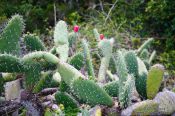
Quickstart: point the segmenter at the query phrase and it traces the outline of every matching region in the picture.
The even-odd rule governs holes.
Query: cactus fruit
[[[134,75],[132,76],[137,76],[138,74],[138,66],[137,57],[133,51],[128,51],[125,55],[125,61],[127,66],[128,72],[128,73]]]
[[[148,46],[152,43],[154,39],[152,38],[150,38],[144,42],[139,48],[137,51],[138,56],[143,50],[148,48]]]
[[[56,49],[56,51],[60,59],[61,60],[65,62],[67,61],[69,49],[68,35],[67,24],[63,21],[59,21],[56,25],[54,33],[54,42]]]
[[[141,96],[144,100],[145,99],[147,98],[146,88],[146,84],[147,76],[148,72],[144,63],[141,59],[137,57],[138,65],[138,75],[135,80],[135,83],[137,91]]]
[[[174,113],[175,111],[175,93],[174,93],[170,91],[166,90],[167,91],[159,92],[154,99],[154,101],[158,103],[159,105],[159,112],[162,114],[169,115]]]
[[[98,44],[98,46],[102,52],[103,58],[102,56],[101,63],[98,75],[98,80],[101,82],[103,82],[107,79],[105,79],[107,68],[108,70],[110,60],[112,55],[113,42],[114,42],[113,38],[112,38],[109,40],[105,39],[100,41]]]
[[[33,34],[27,34],[25,35],[24,36],[24,42],[28,51],[44,51],[45,49],[45,47],[43,43],[39,38],[39,37]]]
[[[104,35],[102,34],[100,34],[100,40],[103,40],[104,39]]]
[[[75,33],[79,31],[79,26],[77,25],[74,26],[74,31]]]
[[[119,81],[117,80],[115,81],[110,82],[106,84],[105,84],[103,88],[104,88],[104,89],[110,96],[114,97],[118,97],[119,89]]]
[[[72,86],[72,89],[76,96],[81,100],[88,104],[93,105],[97,105],[99,104],[103,105],[112,106],[113,104],[112,98],[102,89],[95,83],[91,80],[75,79],[77,80],[74,80],[71,86]]]
[[[135,116],[136,115],[156,115],[158,112],[158,103],[157,103],[152,100],[145,100],[147,101],[143,101],[135,104],[122,111],[121,115],[123,116],[127,116],[131,115]]]
[[[161,69],[154,67],[153,67],[149,70],[147,80],[147,95],[148,99],[153,99],[156,95],[159,90],[159,89],[161,85],[161,83],[163,79],[164,71]]]
[[[9,54],[0,54],[0,72],[5,72],[12,73],[16,72],[19,73],[24,71],[23,63],[21,62],[19,58],[16,57]]]
[[[3,31],[0,35],[0,53],[7,53],[15,55],[19,55],[20,53],[20,47],[19,40],[23,30],[24,30],[24,25],[23,18],[19,15],[14,15],[8,22],[7,26],[5,27]]]
[[[89,46],[85,39],[83,39],[82,42],[83,49],[84,53],[84,57],[86,60],[86,67],[88,71],[88,75],[90,76],[94,79],[95,78],[94,67],[93,69],[92,59],[90,53]]]
[[[57,104],[63,104],[65,108],[69,108],[67,107],[74,108],[72,109],[78,108],[78,102],[71,96],[67,93],[65,92],[58,92],[60,91],[56,92],[55,97]]]
[[[84,58],[83,53],[79,52],[80,53],[77,53],[70,58],[69,63],[71,65],[77,69],[78,70],[80,70],[84,65]]]

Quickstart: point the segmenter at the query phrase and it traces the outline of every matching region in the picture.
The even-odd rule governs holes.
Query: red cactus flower
[[[73,28],[75,33],[79,31],[79,26],[77,25],[75,25],[74,28]]]
[[[104,39],[104,35],[102,34],[100,34],[100,40],[103,40]]]

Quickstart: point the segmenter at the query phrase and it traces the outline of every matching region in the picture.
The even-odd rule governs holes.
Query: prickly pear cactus
[[[59,21],[56,25],[54,33],[54,42],[56,50],[56,52],[58,55],[60,59],[61,60],[65,62],[66,62],[68,58],[69,44],[68,39],[68,35],[67,24],[63,21]]]
[[[100,34],[99,34],[97,29],[95,28],[94,27],[93,32],[95,37],[97,41],[100,41]]]
[[[149,70],[147,80],[147,95],[148,99],[153,99],[156,95],[159,90],[161,83],[163,79],[164,71],[162,69],[154,67],[153,67]]]
[[[145,99],[147,98],[146,88],[146,84],[147,76],[148,72],[144,63],[141,59],[137,57],[138,65],[138,69],[139,73],[136,78],[135,81],[135,83],[137,91],[142,98]]]
[[[138,66],[137,57],[133,51],[128,51],[125,55],[125,61],[127,66],[128,72],[128,73],[134,75],[132,76],[137,76],[138,74]]]
[[[143,60],[148,60],[149,58],[149,53],[147,49],[143,49],[143,50],[140,54],[140,58]]]
[[[71,65],[77,69],[78,70],[79,70],[83,67],[85,63],[84,62],[84,58],[83,53],[79,52],[80,53],[77,53],[70,58],[69,63]]]
[[[119,80],[115,80],[117,81],[108,82],[110,83],[105,84],[103,88],[104,88],[104,89],[110,96],[114,97],[118,97],[119,89]]]
[[[175,112],[175,93],[170,91],[166,90],[167,91],[159,92],[154,99],[154,101],[158,103],[159,105],[159,112],[162,114],[169,115]]]
[[[24,42],[26,46],[26,49],[31,52],[32,51],[44,51],[45,49],[44,43],[39,39],[39,37],[33,34],[27,34],[25,35],[24,36]]]
[[[101,88],[95,83],[94,82],[90,80],[89,80],[78,79],[74,80],[71,86],[72,86],[73,93],[81,100],[86,103],[92,105],[96,105],[100,104],[103,105],[112,106],[113,104],[112,98]]]
[[[135,104],[129,107],[125,110],[123,110],[121,115],[125,116],[134,115],[132,116],[139,115],[156,115],[158,112],[158,103],[154,102],[156,101],[150,100],[145,100],[147,101],[143,101]]]
[[[85,39],[83,39],[82,42],[83,49],[84,53],[84,57],[86,60],[86,66],[88,67],[86,67],[88,71],[88,75],[92,77],[93,78],[95,78],[94,67],[93,69],[92,59],[90,53],[89,46]]]
[[[24,25],[23,18],[19,15],[14,15],[8,22],[2,33],[0,35],[0,53],[9,53],[15,55],[19,55],[20,53],[20,45],[19,43],[20,37],[24,29]]]
[[[139,48],[137,51],[138,56],[143,50],[148,48],[151,43],[152,43],[154,39],[152,38],[150,38],[144,42]]]
[[[68,107],[75,109],[73,108],[78,108],[78,102],[71,96],[69,94],[65,92],[60,92],[58,91],[55,95],[55,97],[57,104],[63,104],[65,108],[69,108]]]
[[[154,50],[151,54],[151,55],[148,62],[149,62],[150,66],[152,62],[156,55],[156,51]]]
[[[108,40],[106,39],[100,40],[100,43],[99,41],[98,46],[102,52],[103,58],[102,56],[101,63],[98,75],[98,79],[100,82],[104,82],[105,80],[106,72],[109,66],[109,63],[112,55],[112,51],[114,40],[113,38],[112,38]]]

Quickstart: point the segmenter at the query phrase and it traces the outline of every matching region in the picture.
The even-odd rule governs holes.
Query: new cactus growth
[[[0,35],[0,53],[7,53],[15,55],[19,55],[20,50],[20,46],[19,41],[21,35],[24,29],[24,27],[23,18],[19,15],[15,15],[8,21],[7,25],[3,31]]]
[[[143,60],[148,60],[149,58],[149,53],[147,49],[143,49],[141,53],[140,54],[140,58]]]
[[[103,105],[112,106],[113,104],[112,99],[104,90],[100,88],[97,84],[90,80],[76,79],[72,84],[72,89],[76,96],[81,100],[88,104],[92,105],[96,105],[100,104]]]
[[[68,58],[69,44],[68,39],[68,35],[67,24],[63,21],[59,21],[56,25],[54,33],[54,40],[56,51],[56,52],[58,55],[60,59],[61,60],[65,62],[66,62]]]
[[[45,47],[43,43],[39,38],[39,37],[33,34],[28,34],[24,35],[24,42],[26,46],[27,50],[31,52],[32,51],[44,51],[45,49]]]
[[[153,99],[156,95],[159,90],[159,89],[161,85],[161,83],[163,79],[164,71],[162,69],[154,67],[153,67],[149,70],[147,80],[147,96],[149,99]]]
[[[92,77],[93,78],[95,78],[95,74],[94,71],[91,57],[90,53],[89,46],[85,39],[83,39],[82,42],[83,49],[84,53],[84,57],[86,60],[86,67],[88,71],[88,75]]]
[[[148,64],[151,64],[156,55],[156,51],[154,50],[151,55],[148,62],[150,63]]]
[[[139,48],[137,51],[137,54],[140,54],[144,49],[148,48],[148,46],[152,43],[154,39],[152,38],[150,38],[144,42]]]
[[[101,59],[101,63],[98,75],[98,80],[101,82],[103,82],[107,79],[105,79],[107,68],[108,70],[110,60],[112,55],[112,51],[114,40],[112,37],[110,40],[105,39],[100,41],[98,44],[98,46],[102,52],[103,57]]]

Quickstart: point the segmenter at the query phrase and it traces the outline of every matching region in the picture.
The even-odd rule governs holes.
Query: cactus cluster
[[[98,33],[97,29],[94,29],[94,34],[98,43],[99,52],[101,56],[101,62],[98,73],[98,77],[96,79],[95,71],[93,65],[90,46],[86,40],[82,38],[82,50],[69,53],[71,49],[74,51],[74,46],[78,40],[78,35],[79,27],[74,25],[74,32],[69,33],[66,22],[60,21],[56,24],[54,32],[54,45],[51,50],[47,50],[43,43],[37,35],[33,34],[26,34],[22,35],[24,28],[23,18],[19,15],[14,15],[9,21],[4,29],[0,34],[0,72],[2,73],[0,76],[0,96],[3,91],[3,86],[5,82],[17,79],[17,76],[22,74],[23,82],[25,86],[25,90],[33,95],[39,96],[44,102],[48,96],[41,95],[45,88],[50,88],[54,90],[54,93],[52,90],[49,100],[44,107],[46,114],[59,114],[63,110],[67,113],[71,110],[77,114],[82,104],[87,104],[91,107],[98,105],[104,105],[108,107],[116,107],[116,96],[121,109],[127,108],[129,106],[133,111],[129,110],[129,115],[137,115],[144,114],[148,115],[160,112],[163,114],[172,114],[175,110],[174,100],[175,93],[167,91],[166,92],[158,93],[163,78],[164,70],[159,64],[151,67],[155,54],[155,50],[150,56],[148,46],[152,43],[153,39],[149,39],[137,50],[119,50],[115,53],[113,53],[114,38],[109,39],[105,38],[103,34]],[[142,100],[149,98],[154,100],[147,100],[136,104],[132,107],[132,99],[134,90],[136,89]],[[109,70],[110,61],[115,67],[112,73]],[[20,45],[22,41],[23,46],[27,52],[23,52],[23,48]],[[85,73],[81,73],[82,68],[85,68]],[[25,54],[20,55],[20,51]],[[99,107],[100,115],[102,112]],[[30,102],[26,101],[26,103],[31,104]],[[107,78],[107,73],[110,78]]]

